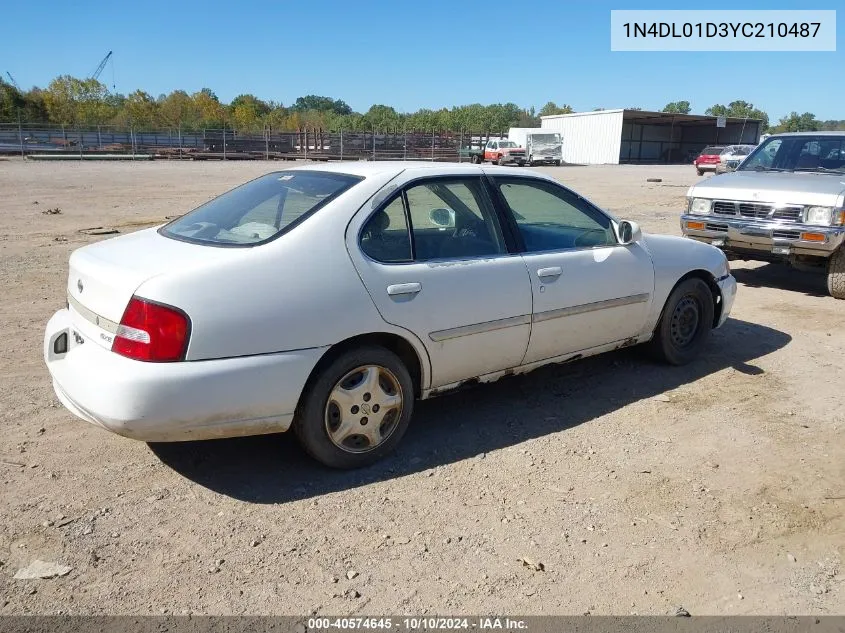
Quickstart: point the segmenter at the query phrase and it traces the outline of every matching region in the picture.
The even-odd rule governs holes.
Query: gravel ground
[[[102,225],[128,232],[185,211],[240,182],[284,165],[258,162],[42,163],[0,160],[0,282],[5,290],[0,309],[2,519],[0,523],[0,613],[149,614],[379,614],[383,613],[666,614],[680,605],[697,614],[845,614],[845,454],[842,386],[845,382],[845,304],[825,296],[823,278],[762,264],[733,262],[740,289],[731,319],[716,333],[702,359],[682,369],[655,365],[633,348],[423,402],[397,454],[371,469],[351,473],[329,472],[304,457],[291,435],[152,446],[114,436],[72,417],[56,401],[41,356],[42,330],[51,313],[63,305],[68,255],[73,249],[97,239],[78,230]],[[548,172],[618,215],[638,221],[646,231],[679,234],[678,217],[687,187],[697,179],[691,167],[551,167]],[[73,568],[63,576],[41,581],[12,578],[36,559]]]

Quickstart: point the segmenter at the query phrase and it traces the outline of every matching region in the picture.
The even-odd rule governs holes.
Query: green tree
[[[385,105],[372,105],[364,116],[370,129],[374,129],[378,131],[395,131],[402,128],[403,120],[400,114],[392,107]]]
[[[820,124],[819,130],[832,131],[845,131],[845,120],[824,120]]]
[[[156,127],[160,124],[158,104],[149,94],[141,90],[136,90],[128,95],[121,113],[121,118],[124,125],[128,124],[137,129],[150,129]]]
[[[539,113],[540,116],[545,116],[561,114],[569,114],[575,112],[567,103],[560,107],[554,102],[549,100],[541,109]]]
[[[202,127],[219,128],[224,124],[225,118],[225,109],[214,92],[207,88],[204,88],[198,92],[194,93],[191,97],[199,116],[198,125]]]
[[[705,110],[705,114],[711,116],[724,116],[729,117],[754,119],[762,121],[762,127],[763,131],[767,130],[769,126],[769,119],[767,113],[757,108],[752,104],[741,100],[730,102],[727,106],[716,104]]]
[[[112,117],[115,113],[106,100],[108,91],[105,85],[94,79],[85,79],[81,80],[68,75],[58,77],[51,82],[44,94],[44,104],[50,121],[67,125],[78,124],[85,124],[89,125],[103,123]]]
[[[821,122],[816,119],[814,114],[807,112],[800,114],[794,111],[788,115],[780,119],[777,125],[773,126],[772,132],[789,132],[816,131],[821,128]]]
[[[312,110],[319,111],[330,111],[342,115],[347,115],[352,113],[351,107],[343,101],[338,99],[336,100],[328,97],[313,95],[308,95],[303,97],[298,97],[292,107],[293,110],[301,112]]]
[[[231,114],[233,124],[239,131],[246,132],[255,132],[263,129],[264,123],[264,118],[270,113],[271,109],[267,103],[250,94],[242,94],[235,98],[231,103],[229,107]]]
[[[18,119],[19,115],[22,117],[22,113],[25,106],[25,98],[16,87],[0,79],[0,120],[5,121],[13,121]]]
[[[197,125],[201,117],[194,101],[184,90],[174,90],[162,100],[159,100],[158,109],[161,122],[169,127],[181,127],[187,129],[194,129]]]
[[[671,102],[665,105],[661,112],[667,113],[688,114],[691,112],[690,101],[677,101],[675,102]]]

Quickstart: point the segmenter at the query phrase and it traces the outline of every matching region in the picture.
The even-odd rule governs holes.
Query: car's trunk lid
[[[132,296],[145,281],[172,270],[180,270],[224,257],[235,257],[241,249],[217,248],[192,244],[164,237],[157,233],[156,229],[147,229],[80,248],[70,256],[67,290],[69,308],[73,324],[80,334],[109,349],[123,313]]]

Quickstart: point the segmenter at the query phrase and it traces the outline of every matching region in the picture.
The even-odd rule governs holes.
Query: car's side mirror
[[[455,214],[454,210],[446,208],[437,208],[431,210],[429,214],[429,218],[432,224],[441,228],[455,228]]]
[[[642,232],[638,224],[632,221],[622,221],[618,227],[618,235],[620,242],[624,245],[639,241],[642,236]]]

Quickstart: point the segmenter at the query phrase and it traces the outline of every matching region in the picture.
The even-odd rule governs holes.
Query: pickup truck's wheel
[[[505,165],[505,158],[504,156],[500,156],[497,161],[497,164],[501,166]]]
[[[561,160],[555,160],[554,163],[555,166],[561,166]]]
[[[828,265],[827,282],[828,290],[831,296],[837,299],[845,299],[845,247],[841,247],[829,258]]]
[[[651,342],[651,350],[658,359],[673,365],[682,365],[690,362],[699,355],[711,331],[714,318],[714,305],[713,296],[708,285],[700,278],[690,278],[678,284],[669,296]]]
[[[481,156],[477,155],[472,155],[471,160],[472,164],[479,164],[483,161],[482,160]]]
[[[343,353],[319,374],[304,397],[294,425],[294,430],[301,444],[310,455],[325,465],[333,468],[348,469],[369,465],[384,457],[395,449],[408,427],[414,404],[414,388],[409,372],[400,359],[388,349],[369,345]]]

